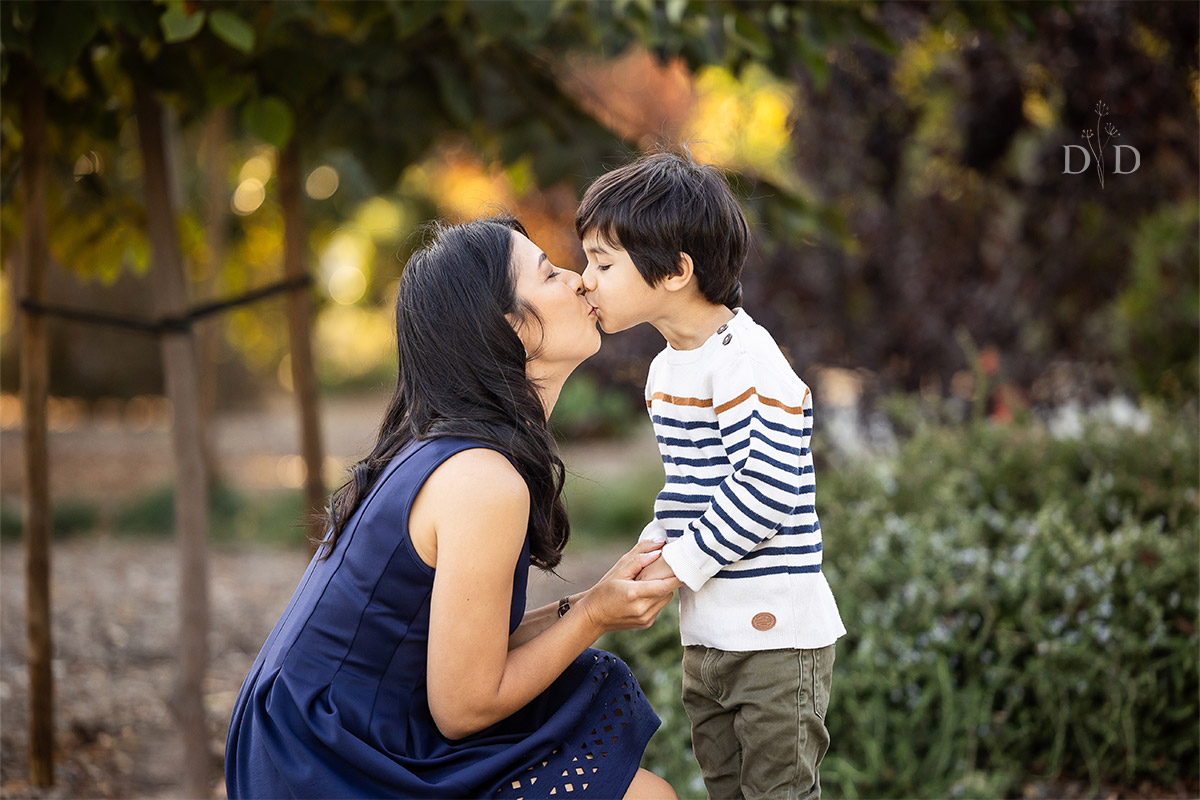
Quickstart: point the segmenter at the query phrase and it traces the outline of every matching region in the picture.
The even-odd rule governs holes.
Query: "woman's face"
[[[541,326],[533,319],[513,325],[531,357],[547,366],[556,365],[571,369],[598,351],[601,341],[594,309],[583,298],[582,278],[576,272],[554,266],[543,251],[523,235],[513,232],[512,260],[516,278],[516,295],[535,311],[541,320]]]

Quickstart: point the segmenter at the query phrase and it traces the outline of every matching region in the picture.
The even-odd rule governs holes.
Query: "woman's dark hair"
[[[529,535],[532,565],[549,570],[558,564],[570,530],[561,495],[565,471],[547,423],[544,407],[526,371],[527,353],[505,314],[513,316],[519,323],[540,323],[535,311],[517,296],[512,261],[512,232],[528,235],[516,218],[498,217],[454,226],[436,225],[431,243],[415,252],[403,270],[396,305],[398,379],[371,453],[352,467],[349,480],[334,493],[324,516],[329,528],[319,544],[327,558],[342,530],[390,460],[411,440],[457,436],[493,446],[507,455],[524,478],[530,493]]]
[[[579,238],[595,231],[602,242],[626,250],[644,280],[650,287],[679,272],[679,254],[684,251],[692,257],[697,286],[708,302],[736,307],[741,305],[740,275],[749,249],[749,226],[724,176],[715,167],[697,163],[685,149],[681,154],[660,152],[647,155],[598,177],[587,189],[578,208],[575,223]]]

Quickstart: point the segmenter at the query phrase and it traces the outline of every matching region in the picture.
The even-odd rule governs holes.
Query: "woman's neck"
[[[571,373],[572,369],[562,370],[554,369],[535,360],[527,365],[527,375],[533,384],[544,409],[548,421],[559,397],[566,379]]]

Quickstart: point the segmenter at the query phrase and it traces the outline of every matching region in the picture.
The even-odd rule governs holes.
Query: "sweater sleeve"
[[[663,556],[679,579],[696,592],[718,571],[741,559],[760,543],[774,535],[784,521],[794,513],[804,513],[804,503],[812,503],[813,466],[809,447],[811,435],[811,394],[799,378],[785,381],[771,374],[769,368],[745,358],[732,369],[714,377],[713,396],[721,443],[733,470],[715,489],[712,500],[700,517],[690,522],[683,535],[663,548]]]

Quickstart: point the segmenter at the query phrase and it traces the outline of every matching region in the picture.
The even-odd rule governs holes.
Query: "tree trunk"
[[[227,184],[225,151],[228,140],[229,109],[217,109],[210,114],[205,124],[203,151],[205,182],[205,233],[208,258],[200,265],[202,272],[198,294],[206,301],[214,300],[216,287],[227,256],[227,222],[230,198]],[[217,404],[218,364],[220,353],[223,316],[217,315],[196,322],[195,331],[200,373],[199,412],[204,433],[206,473],[209,485],[214,485],[218,479],[219,467],[213,436],[213,422]]]
[[[293,389],[297,400],[301,426],[301,450],[306,469],[305,491],[306,507],[310,516],[307,527],[311,538],[320,538],[324,528],[314,518],[326,505],[326,493],[322,472],[323,459],[317,383],[311,343],[311,325],[312,305],[310,292],[295,289],[288,294],[288,316]],[[295,136],[280,154],[279,169],[280,192],[284,223],[284,272],[287,279],[300,278],[307,274],[307,234],[303,219],[299,156],[297,141]]]
[[[50,593],[50,534],[47,422],[48,371],[46,317],[26,311],[22,316],[20,384],[24,424],[24,520],[27,638],[30,708],[30,782],[37,787],[48,787],[54,784],[53,750],[54,742],[52,652]],[[48,265],[45,176],[45,92],[39,76],[33,75],[28,82],[23,108],[22,178],[24,191],[23,236],[24,267],[23,296],[36,304],[44,300],[45,273]]]
[[[172,431],[175,468],[174,516],[179,555],[180,664],[171,705],[180,725],[183,751],[183,795],[190,798],[209,797],[211,757],[202,690],[208,661],[207,536],[207,488],[203,441],[198,408],[198,373],[195,343],[189,327],[164,333],[161,340],[161,354],[167,394],[173,413]],[[135,80],[134,86],[137,121],[143,159],[148,234],[153,258],[151,273],[158,314],[176,317],[186,312],[187,292],[170,184],[163,109],[146,86]]]

